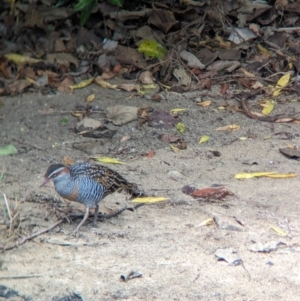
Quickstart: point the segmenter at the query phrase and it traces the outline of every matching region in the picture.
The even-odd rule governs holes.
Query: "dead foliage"
[[[74,13],[75,2],[68,6],[56,7],[57,1],[53,0],[43,3],[26,0],[22,2],[5,2],[0,9],[0,31],[3,41],[0,51],[0,95],[12,95],[20,93],[38,91],[44,94],[59,92],[68,93],[94,83],[105,89],[120,89],[140,95],[151,94],[152,101],[160,101],[159,91],[174,91],[179,93],[198,90],[210,90],[213,85],[219,85],[219,95],[226,100],[237,97],[240,93],[257,94],[282,103],[285,96],[292,94],[299,100],[300,86],[299,82],[300,58],[299,34],[300,26],[299,9],[295,1],[277,1],[272,5],[267,2],[239,1],[211,1],[205,0],[200,3],[193,1],[174,1],[171,6],[168,2],[138,2],[124,1],[122,8],[109,3],[96,3],[84,26],[79,26],[83,12]],[[240,110],[250,118],[270,122],[300,122],[298,115],[260,116],[250,111],[246,100],[242,97]],[[118,85],[111,82],[114,78],[118,78]],[[285,76],[289,76],[288,80],[281,80]],[[236,89],[231,88],[234,82]]]

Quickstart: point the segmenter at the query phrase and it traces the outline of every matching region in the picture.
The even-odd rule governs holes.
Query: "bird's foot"
[[[77,238],[79,237],[79,228],[77,228],[79,227],[75,228],[76,229],[72,231],[68,234]]]

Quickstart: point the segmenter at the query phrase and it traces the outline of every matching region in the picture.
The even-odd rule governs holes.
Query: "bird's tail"
[[[128,183],[124,189],[126,192],[132,195],[132,197],[137,197],[146,196],[145,192],[141,189],[134,183]]]

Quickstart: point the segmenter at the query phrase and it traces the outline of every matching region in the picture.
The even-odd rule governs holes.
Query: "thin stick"
[[[60,221],[59,219],[56,223],[49,227],[36,232],[31,235],[24,237],[19,241],[18,241],[13,245],[7,247],[1,246],[0,249],[2,249],[4,251],[12,249],[19,246],[20,245],[24,244],[25,242],[34,238],[49,231],[53,229],[64,221],[62,218]]]
[[[132,207],[127,207],[127,206],[120,209],[116,211],[109,214],[105,214],[105,215],[101,213],[98,214],[98,219],[103,220],[109,219],[116,216],[120,214],[124,211],[127,210],[131,210],[131,211],[135,210],[144,205],[146,204],[142,203],[140,204],[138,204],[131,208]],[[81,218],[85,215],[82,214],[72,213],[68,215],[68,217],[73,218]],[[94,217],[94,214],[92,213],[88,216],[90,217]]]
[[[53,229],[64,221],[64,219],[61,219],[59,220],[51,226],[45,229],[43,229],[34,233],[33,234],[26,237],[24,237],[19,241],[12,245],[7,247],[1,246],[0,247],[3,251],[10,250],[23,244],[27,241],[32,239]],[[128,210],[136,209],[144,205],[145,204],[137,204],[136,206],[132,208],[124,207],[117,211],[110,214],[97,216],[103,219],[108,219],[116,216],[123,212],[123,211]],[[81,215],[77,214],[71,214],[67,217],[76,218],[82,217],[82,213]],[[89,216],[93,216],[92,214]]]
[[[39,277],[43,277],[43,275],[21,275],[17,276],[17,275],[15,276],[0,276],[0,280],[5,279],[19,279],[32,278]]]
[[[6,196],[3,192],[2,195],[4,199],[5,204],[7,209],[10,221],[10,228],[12,223],[12,218],[10,210]]]
[[[13,138],[13,140],[21,144],[26,145],[33,148],[44,151],[46,150],[38,146],[24,142],[21,141],[15,138]]]

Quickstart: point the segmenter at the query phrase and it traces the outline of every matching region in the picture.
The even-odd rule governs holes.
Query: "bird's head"
[[[69,168],[61,164],[54,164],[50,166],[49,166],[44,176],[44,180],[42,184],[39,186],[41,187],[45,185],[51,180],[52,180],[55,182],[60,180],[67,175],[71,174],[70,173]]]

